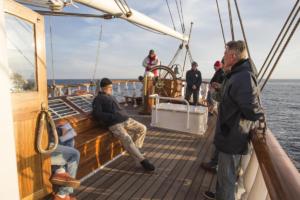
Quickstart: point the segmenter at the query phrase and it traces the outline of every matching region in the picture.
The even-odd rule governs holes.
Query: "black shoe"
[[[204,163],[206,162],[202,163],[201,162],[201,166],[203,169],[212,173],[216,173],[217,171],[217,165],[210,163],[212,162]]]
[[[214,193],[210,191],[205,191],[203,194],[203,196],[207,199],[211,200],[215,200],[216,198],[216,197],[215,193]]]
[[[141,164],[146,171],[154,171],[155,169],[154,165],[150,163],[147,159],[143,159],[145,160],[141,161]]]

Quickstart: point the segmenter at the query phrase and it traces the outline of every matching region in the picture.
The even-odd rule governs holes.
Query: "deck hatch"
[[[49,109],[51,113],[51,115],[54,120],[70,116],[75,115],[80,113],[77,111],[68,104],[62,100],[60,99],[51,99],[53,100],[49,100],[48,105],[49,103]]]
[[[83,95],[81,96],[71,96],[67,97],[67,99],[80,109],[85,112],[91,112],[92,110],[92,106],[93,96],[91,95]]]

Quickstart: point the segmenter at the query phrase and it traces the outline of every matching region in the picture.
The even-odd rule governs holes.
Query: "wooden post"
[[[154,100],[153,98],[149,98],[149,95],[153,94],[153,83],[152,78],[146,75],[145,74],[144,81],[144,88],[143,92],[144,100],[143,109],[140,113],[140,114],[149,115],[151,114],[151,110],[153,105],[154,105]]]

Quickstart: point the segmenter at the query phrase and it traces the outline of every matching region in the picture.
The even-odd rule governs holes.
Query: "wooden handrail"
[[[252,142],[254,149],[256,153],[260,168],[261,169],[268,192],[269,195],[272,200],[298,200],[300,197],[300,175],[297,169],[281,146],[276,139],[269,129],[266,134],[264,139],[259,137],[253,132]]]

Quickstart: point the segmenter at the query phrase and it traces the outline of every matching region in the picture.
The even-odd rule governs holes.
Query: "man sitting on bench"
[[[112,81],[107,78],[103,78],[100,83],[101,90],[96,97],[93,102],[93,115],[98,121],[106,126],[112,132],[113,136],[119,139],[127,152],[138,162],[141,164],[146,171],[154,171],[155,169],[154,165],[149,162],[141,153],[139,149],[142,147],[146,134],[147,128],[142,124],[134,120],[128,116],[125,110],[121,107],[117,101],[112,95]]]

